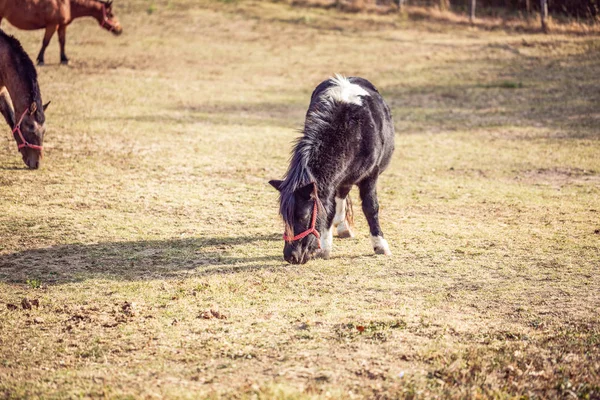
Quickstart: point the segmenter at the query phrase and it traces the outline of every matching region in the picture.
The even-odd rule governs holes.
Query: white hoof
[[[371,235],[371,239],[375,254],[381,254],[389,256],[392,255],[387,242],[383,237],[379,236],[375,237]]]
[[[393,255],[389,249],[379,248],[374,248],[375,254],[379,254],[389,256]]]

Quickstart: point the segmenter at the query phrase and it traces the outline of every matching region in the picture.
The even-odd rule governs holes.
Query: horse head
[[[46,130],[44,125],[45,121],[45,117],[44,113],[50,102],[42,106],[41,110],[37,105],[36,102],[32,102],[31,104],[21,115],[13,130],[13,134],[24,162],[31,169],[35,169],[39,168],[42,156],[44,135]]]
[[[320,246],[320,234],[317,228],[318,218],[318,211],[320,207],[317,193],[316,184],[313,182],[290,191],[283,189],[283,181],[277,180],[271,180],[269,183],[280,192],[280,211],[285,224],[285,229],[284,238],[285,242],[284,249],[284,259],[288,262],[294,264],[304,264],[315,256]]]
[[[100,24],[100,26],[116,35],[120,35],[123,31],[122,27],[118,20],[113,13],[112,4],[113,6],[113,0],[98,0],[102,5],[102,11],[103,15]]]

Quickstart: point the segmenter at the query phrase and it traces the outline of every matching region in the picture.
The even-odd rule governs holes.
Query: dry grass
[[[599,105],[600,97],[600,44],[596,39],[480,31],[423,21],[416,25],[395,16],[353,15],[260,2],[182,2],[132,2],[118,10],[127,32],[120,38],[109,37],[90,21],[78,21],[68,29],[69,67],[59,67],[57,46],[53,41],[39,75],[44,100],[49,100],[46,164],[37,172],[24,170],[6,126],[0,153],[0,398],[135,397],[396,398],[567,397],[596,398],[600,397],[600,210]],[[315,85],[334,72],[367,77],[379,87],[393,109],[398,136],[395,159],[380,181],[382,225],[395,255],[388,258],[371,255],[365,219],[357,215],[357,240],[334,241],[334,258],[297,267],[283,263],[275,193],[266,182],[284,174],[290,148]],[[42,32],[17,32],[7,26],[33,55],[37,51]]]

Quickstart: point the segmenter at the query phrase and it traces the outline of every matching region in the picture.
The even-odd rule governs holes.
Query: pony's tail
[[[350,194],[348,194],[345,199],[346,205],[346,213],[345,218],[348,228],[350,228],[354,226],[354,215],[352,203],[351,199]]]

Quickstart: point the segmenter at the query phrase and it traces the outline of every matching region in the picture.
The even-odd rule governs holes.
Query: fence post
[[[541,24],[542,30],[544,33],[548,33],[548,24],[547,26],[548,20],[548,4],[547,0],[541,0],[540,8],[541,18]]]
[[[398,12],[401,13],[403,12],[404,4],[405,4],[405,0],[398,0]]]

